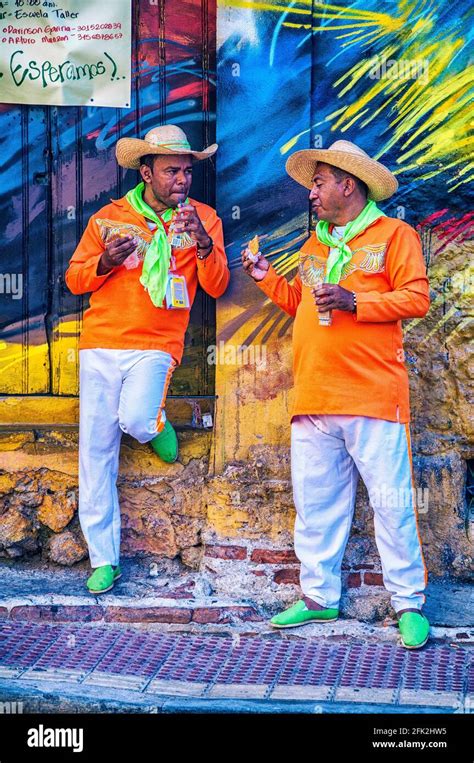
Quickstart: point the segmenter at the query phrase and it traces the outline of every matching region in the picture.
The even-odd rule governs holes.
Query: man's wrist
[[[204,245],[197,241],[197,258],[202,260],[207,258],[210,254],[212,250],[214,243],[212,238],[208,234],[208,243]]]
[[[106,259],[107,258],[104,258],[105,251],[101,256],[98,262],[97,267],[97,275],[102,276],[100,275],[105,275],[112,271],[114,267],[115,266],[107,264]]]
[[[203,244],[198,240],[197,241],[197,248],[200,249],[206,249],[210,248],[213,244],[213,242],[212,238],[208,235],[207,236],[207,243]]]

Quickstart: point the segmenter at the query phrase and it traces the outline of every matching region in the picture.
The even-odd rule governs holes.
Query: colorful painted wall
[[[63,396],[78,395],[78,364],[77,345],[83,311],[89,300],[72,296],[64,283],[65,268],[91,213],[113,198],[121,197],[136,181],[136,173],[118,168],[113,150],[119,137],[142,137],[150,128],[168,121],[181,125],[195,146],[212,144],[215,132],[215,4],[210,0],[187,0],[176,2],[133,0],[132,99],[131,109],[79,107],[17,107],[0,103],[0,223],[2,234],[2,289],[0,296],[0,394]],[[213,382],[204,352],[214,332],[210,302],[200,294],[194,307],[184,364],[174,378],[174,394],[212,390]],[[196,171],[194,191],[203,201],[214,202],[215,168],[211,162]],[[51,421],[58,421],[62,409],[54,399],[41,403],[51,408]]]
[[[293,520],[288,459],[291,394],[291,318],[273,305],[241,270],[240,253],[246,242],[257,232],[262,238],[262,251],[290,281],[295,275],[298,251],[311,223],[306,191],[285,175],[284,162],[293,150],[325,146],[340,138],[352,140],[395,171],[401,188],[394,198],[381,205],[387,214],[402,217],[420,232],[431,285],[432,304],[428,317],[404,322],[406,361],[410,377],[413,418],[412,426],[417,484],[429,490],[430,505],[419,521],[431,572],[448,572],[461,576],[474,574],[471,507],[466,499],[466,482],[473,455],[472,418],[468,409],[468,346],[472,331],[471,284],[474,223],[469,99],[472,95],[470,4],[417,0],[339,3],[220,0],[218,12],[218,209],[224,221],[233,278],[230,289],[218,305],[218,339],[221,343],[221,363],[217,366],[218,430],[213,452],[218,484],[224,497],[226,481],[232,496],[213,509],[215,535],[252,543],[257,534],[271,545],[290,546]],[[345,566],[357,586],[365,581],[361,569],[380,570],[372,536],[372,514],[362,488]],[[244,362],[231,361],[241,344],[247,348]],[[286,582],[298,580],[287,573]]]
[[[142,136],[152,127],[169,121],[181,126],[197,148],[213,143],[215,138],[215,88],[216,8],[214,0],[133,0],[132,101],[131,109],[14,107],[0,104],[0,259],[0,480],[0,558],[43,560],[66,566],[87,561],[87,551],[78,520],[78,338],[88,298],[72,296],[63,282],[65,269],[90,214],[112,198],[121,197],[137,180],[136,173],[119,169],[114,158],[115,141],[124,136]],[[167,411],[180,431],[180,462],[166,467],[149,448],[124,435],[121,452],[119,488],[122,516],[122,555],[174,559],[178,554],[189,564],[199,555],[201,526],[205,523],[204,476],[207,472],[211,431],[192,431],[190,423],[213,404],[214,367],[207,362],[207,348],[215,336],[215,302],[201,291],[194,302],[182,366],[174,374]],[[197,165],[192,188],[196,197],[213,205],[215,198],[215,164],[211,161]],[[15,276],[23,277],[21,295]]]

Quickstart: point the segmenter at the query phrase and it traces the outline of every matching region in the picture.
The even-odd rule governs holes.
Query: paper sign
[[[76,105],[130,107],[131,51],[131,0],[19,0],[0,0],[0,102],[9,103],[47,105]]]

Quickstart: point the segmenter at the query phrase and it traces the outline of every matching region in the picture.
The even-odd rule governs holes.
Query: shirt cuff
[[[353,313],[354,319],[361,322],[373,322],[374,318],[373,313],[373,308],[374,302],[373,297],[370,293],[360,292],[356,292],[357,308],[356,313]]]
[[[115,268],[113,268],[106,273],[102,275],[97,275],[97,270],[99,262],[102,256],[102,253],[90,258],[87,263],[85,267],[86,271],[90,268],[89,272],[91,277],[91,281],[90,285],[92,291],[96,289],[114,272]]]
[[[280,277],[274,267],[270,264],[269,270],[264,278],[260,281],[254,281],[257,285],[266,295],[270,297],[274,293],[275,287],[278,282]]]
[[[205,267],[207,263],[211,262],[216,263],[217,259],[216,256],[215,245],[214,243],[210,250],[208,255],[204,259],[198,258],[197,254],[200,250],[196,248],[196,260],[198,269]]]

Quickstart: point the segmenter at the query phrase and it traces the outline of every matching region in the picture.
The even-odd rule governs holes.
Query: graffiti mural
[[[2,234],[0,313],[0,394],[33,394],[76,395],[78,391],[77,344],[83,310],[87,307],[87,297],[73,297],[65,285],[63,276],[71,255],[91,213],[113,198],[123,195],[136,181],[136,173],[118,168],[114,158],[114,146],[120,136],[142,137],[150,128],[168,121],[178,124],[188,133],[191,143],[199,146],[213,143],[215,132],[215,7],[212,0],[161,0],[154,2],[135,0],[133,8],[132,99],[131,109],[77,107],[17,107],[2,104],[0,84],[0,140],[2,159],[0,166],[0,214]],[[213,332],[212,311],[201,293],[194,304],[183,365],[174,378],[174,394],[205,392],[211,383],[204,352]],[[214,203],[214,166],[209,162],[197,171],[192,193],[204,201]]]
[[[221,147],[218,168],[218,210],[223,218],[233,276],[231,288],[218,310],[219,340],[246,345],[269,345],[275,361],[291,362],[288,346],[292,320],[261,294],[241,270],[240,251],[254,234],[262,235],[262,251],[290,281],[296,272],[297,253],[311,226],[307,193],[286,175],[284,165],[289,154],[298,149],[326,147],[336,139],[351,140],[395,171],[401,187],[394,197],[380,205],[387,214],[400,217],[420,231],[428,269],[455,248],[470,247],[474,228],[473,198],[472,125],[470,102],[473,82],[471,4],[462,0],[454,7],[440,0],[397,0],[332,3],[309,0],[254,2],[242,0],[220,0],[218,11],[218,141]],[[460,257],[463,272],[455,278],[438,266],[432,275],[433,301],[424,329],[434,337],[442,326],[444,339],[473,321],[462,312],[470,286],[466,257]],[[291,392],[291,376],[282,381],[281,367],[258,377],[268,399]],[[245,387],[248,382],[241,369],[226,370],[225,389]],[[419,321],[406,323],[405,334],[416,333]],[[446,259],[448,271],[454,259],[451,255]]]

